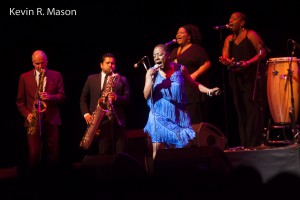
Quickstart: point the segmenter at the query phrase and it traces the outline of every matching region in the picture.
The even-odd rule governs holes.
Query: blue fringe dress
[[[181,65],[175,63],[174,68],[174,72],[170,78],[164,78],[158,72],[154,83],[152,92],[152,96],[147,100],[147,104],[150,109],[148,120],[144,128],[144,132],[150,135],[153,143],[156,142],[164,143],[168,148],[168,145],[172,145],[176,148],[181,148],[187,145],[190,140],[194,138],[196,134],[192,128],[189,115],[187,109],[187,100],[186,95],[184,89],[184,77],[182,73]]]

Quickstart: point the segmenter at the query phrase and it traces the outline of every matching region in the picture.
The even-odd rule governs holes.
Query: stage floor
[[[275,145],[267,146],[269,145],[263,145],[253,149],[231,148],[224,151],[227,157],[230,161],[234,167],[243,166],[249,166],[253,167],[259,171],[262,177],[264,182],[266,182],[271,178],[280,173],[287,172],[295,173],[296,175],[300,175],[300,165],[299,158],[300,160],[299,149],[300,145],[297,143],[286,145],[281,146]]]
[[[258,147],[254,149],[245,149],[238,147],[224,150],[224,153],[234,168],[241,166],[248,166],[253,167],[260,172],[261,175],[264,182],[266,182],[271,178],[280,173],[285,172],[291,172],[296,174],[300,176],[300,145],[296,143],[282,146],[271,146],[263,145]],[[0,180],[14,178],[18,177],[18,170],[16,166],[6,168],[0,168]],[[90,168],[95,168],[103,165],[107,166],[108,160],[106,157],[100,156],[97,158],[90,158],[95,159],[95,163],[90,162],[88,164]],[[146,167],[147,170],[151,167],[145,165],[145,157],[140,154],[140,152],[136,155],[132,154],[131,158],[135,159],[142,166]],[[205,153],[197,150],[195,151],[189,151],[194,156],[190,158],[194,160],[198,153],[201,152],[198,156],[203,158]],[[75,171],[81,167],[83,163],[75,163],[72,165],[74,169],[75,167]],[[172,157],[177,160],[176,156],[171,156],[175,154],[170,154],[169,161],[173,163]],[[110,159],[112,162],[115,156],[111,155]]]

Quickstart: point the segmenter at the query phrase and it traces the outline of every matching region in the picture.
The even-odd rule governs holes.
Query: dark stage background
[[[152,50],[156,44],[168,42],[174,38],[178,28],[182,25],[192,23],[198,26],[203,36],[203,45],[208,52],[213,65],[208,73],[211,77],[210,86],[217,86],[224,89],[223,73],[222,66],[218,63],[223,39],[229,34],[228,30],[220,31],[213,30],[214,26],[227,24],[231,13],[235,11],[242,11],[249,17],[248,26],[258,32],[267,46],[272,49],[267,58],[278,57],[287,57],[291,55],[291,46],[286,42],[290,38],[300,43],[299,16],[299,10],[300,2],[289,1],[266,3],[257,0],[245,1],[202,1],[197,3],[189,0],[168,2],[155,0],[139,1],[129,0],[131,1],[102,1],[90,3],[86,1],[73,1],[69,3],[60,2],[42,3],[25,3],[1,2],[1,41],[0,48],[2,74],[1,83],[2,109],[2,119],[0,135],[0,167],[16,164],[20,152],[24,151],[23,119],[18,112],[15,104],[19,74],[32,69],[31,55],[34,50],[41,49],[47,53],[49,61],[49,68],[60,71],[63,75],[67,99],[62,107],[63,124],[61,134],[62,138],[61,143],[63,159],[73,162],[81,159],[82,151],[78,146],[86,127],[80,112],[79,101],[82,88],[88,75],[99,72],[99,65],[100,57],[103,53],[111,52],[117,56],[117,72],[128,77],[132,95],[131,105],[127,107],[127,115],[128,129],[142,129],[146,122],[148,114],[148,108],[143,97],[143,90],[145,70],[142,66],[136,68],[132,67],[139,59],[147,55],[152,65]],[[229,102],[224,101],[224,95],[211,98],[209,123],[213,124],[222,130],[229,140],[229,145],[233,146],[238,143],[235,131],[227,128],[226,124],[230,124],[234,116],[230,116],[233,112]],[[33,9],[40,8],[72,9],[77,11],[77,16],[13,16],[9,14],[9,8],[24,9]],[[300,49],[295,49],[295,56],[298,57]]]

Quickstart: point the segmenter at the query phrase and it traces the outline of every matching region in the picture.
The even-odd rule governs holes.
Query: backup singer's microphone
[[[138,65],[142,62],[144,62],[144,59],[148,57],[146,56],[143,57],[136,63],[134,65],[135,68],[138,68]]]
[[[165,46],[168,46],[173,44],[176,43],[176,39],[173,39],[172,41],[165,43]]]
[[[296,48],[300,49],[300,44],[299,44],[293,40],[291,39],[290,39],[293,44]]]
[[[228,24],[220,26],[214,26],[213,29],[216,30],[229,29],[230,27],[230,25]]]

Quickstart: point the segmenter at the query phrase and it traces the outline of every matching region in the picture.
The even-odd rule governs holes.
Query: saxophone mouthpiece
[[[39,71],[40,73],[44,74],[45,73],[45,69],[41,68]]]
[[[110,71],[106,74],[109,75],[113,75],[114,74],[112,69],[110,69]]]

